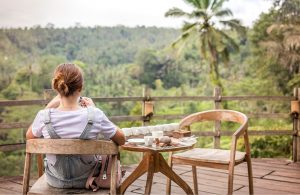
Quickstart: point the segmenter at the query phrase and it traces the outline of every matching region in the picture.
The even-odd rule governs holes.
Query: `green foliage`
[[[136,59],[136,63],[140,68],[139,73],[141,73],[137,76],[140,83],[152,88],[156,88],[156,81],[160,79],[163,84],[164,88],[168,89],[172,87],[178,87],[182,84],[184,79],[182,74],[181,73],[180,69],[181,69],[176,63],[175,59],[172,59],[170,56],[161,54],[159,55],[153,50],[145,50],[139,53],[138,52]]]
[[[266,137],[261,137],[252,139],[251,142],[251,155],[256,158],[263,157],[271,158],[276,157],[290,157],[289,154],[291,153],[292,147],[292,141],[291,137],[283,136],[264,136]]]
[[[268,33],[268,29],[276,22],[280,22],[285,25],[285,20],[281,20],[278,13],[279,7],[262,15],[246,35],[247,39],[230,29],[243,30],[236,20],[227,21],[227,26],[232,28],[222,29],[206,21],[211,26],[205,30],[200,30],[193,25],[196,21],[191,21],[183,26],[181,36],[184,44],[179,53],[168,46],[180,34],[179,30],[174,29],[150,27],[142,27],[128,28],[123,26],[113,27],[74,28],[62,29],[54,28],[50,25],[46,28],[39,27],[19,29],[0,29],[0,99],[43,99],[43,90],[51,87],[51,80],[53,71],[56,65],[69,61],[77,64],[82,68],[85,78],[83,95],[93,97],[141,96],[144,86],[152,87],[151,96],[212,96],[214,83],[210,82],[212,70],[214,71],[213,79],[218,78],[226,90],[226,95],[291,95],[293,87],[297,87],[300,83],[299,74],[289,70],[274,53],[269,55],[262,44],[269,41],[283,43],[283,37],[288,37],[286,31],[278,30]],[[277,156],[290,157],[291,153],[291,138],[287,136],[273,136],[271,137],[255,137],[250,140],[253,156],[258,157],[273,157]],[[237,110],[247,113],[289,113],[290,104],[277,101],[231,101],[226,104],[229,109]],[[164,102],[155,102],[155,114],[187,114],[212,109],[214,104],[210,101],[174,102]],[[197,8],[191,13],[186,13],[178,9],[171,9],[168,14],[174,16],[186,16],[198,19],[209,13],[218,18],[230,15],[230,10],[222,9],[222,3],[218,3],[212,13],[207,11],[213,6],[206,3],[211,1],[190,0],[186,2]],[[0,107],[0,122],[26,122],[31,121],[42,106],[22,106],[18,107]],[[0,175],[22,174],[23,158],[23,151],[0,153]],[[95,104],[109,116],[118,115],[125,115],[130,116],[141,115],[141,102],[105,103]],[[277,120],[251,118],[249,126],[251,130],[266,130],[292,129],[291,121],[287,119]],[[25,130],[15,129],[0,131],[0,144],[23,142]],[[126,164],[135,163],[139,161],[141,155],[127,152],[121,152],[122,162]],[[193,125],[193,131],[213,131],[213,123],[203,123]],[[208,137],[199,137],[197,147],[213,147],[213,138]],[[230,137],[221,137],[221,148],[230,148],[231,141]],[[142,122],[118,122],[119,127],[140,126]],[[180,121],[176,120],[151,120],[151,125]],[[236,127],[229,123],[224,123],[221,129],[233,131]],[[243,139],[238,142],[238,149],[243,150]],[[198,38],[191,41],[184,41],[188,38],[195,38],[193,34]],[[239,53],[234,52],[239,45]],[[297,32],[294,27],[291,32]],[[198,9],[199,6],[206,9]],[[212,51],[209,45],[213,46]]]
[[[173,17],[183,17],[188,20],[183,24],[181,36],[173,43],[173,46],[178,45],[178,43],[182,43],[183,48],[187,42],[193,42],[197,44],[201,56],[209,65],[209,70],[210,80],[213,85],[221,87],[224,94],[225,92],[220,77],[219,66],[222,62],[226,67],[229,62],[230,53],[239,50],[239,46],[234,38],[232,38],[224,28],[222,29],[217,26],[219,25],[236,32],[244,38],[246,30],[241,24],[239,20],[230,18],[229,20],[227,16],[232,16],[232,12],[227,8],[223,8],[223,3],[226,1],[220,0],[191,0],[185,2],[193,7],[194,10],[190,13],[185,12],[178,8],[173,8],[165,13],[166,17],[172,16]]]

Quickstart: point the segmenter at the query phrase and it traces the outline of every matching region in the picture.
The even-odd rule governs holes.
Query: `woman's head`
[[[54,77],[52,81],[52,88],[58,92],[61,96],[65,96],[66,97],[74,95],[76,92],[80,92],[82,90],[83,84],[83,77],[81,69],[76,65],[75,64],[71,64],[65,63],[67,64],[61,64],[55,69],[54,73]]]

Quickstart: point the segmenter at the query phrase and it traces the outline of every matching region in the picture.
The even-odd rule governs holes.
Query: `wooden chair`
[[[247,130],[248,126],[248,120],[247,116],[240,112],[229,110],[211,110],[192,114],[188,116],[181,121],[179,125],[180,129],[186,128],[190,129],[190,125],[196,122],[207,121],[228,121],[235,122],[240,124],[240,127],[232,134],[231,148],[230,150],[212,149],[194,148],[190,150],[180,153],[170,154],[169,159],[170,166],[175,163],[180,164],[191,165],[192,169],[194,186],[194,193],[198,195],[198,188],[196,166],[200,166],[205,167],[228,170],[228,194],[233,194],[233,188],[234,166],[239,164],[243,162],[247,162],[248,171],[249,189],[249,193],[253,195],[253,186],[252,169],[251,162],[250,149]],[[237,140],[242,134],[244,138],[245,152],[236,151]],[[167,194],[170,194],[171,188],[171,184],[170,180],[167,180]]]
[[[31,139],[26,141],[26,153],[24,170],[23,185],[23,194],[76,194],[80,193],[89,194],[96,194],[92,190],[82,189],[61,189],[52,187],[47,184],[45,176],[43,173],[43,163],[42,154],[74,154],[91,155],[95,154],[112,155],[111,182],[110,194],[116,194],[117,192],[116,180],[117,174],[116,176],[117,169],[116,165],[117,161],[117,157],[119,150],[117,145],[111,141],[95,140],[66,139]],[[28,193],[29,187],[30,174],[31,162],[32,154],[38,154],[38,169],[39,179],[34,183],[29,192]],[[98,192],[102,194],[105,192],[101,189]],[[106,189],[107,194],[110,192]]]

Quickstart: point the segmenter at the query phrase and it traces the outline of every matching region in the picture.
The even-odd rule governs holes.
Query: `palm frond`
[[[200,0],[201,8],[204,9],[208,9],[208,8],[210,4],[210,0]]]
[[[199,3],[203,0],[184,0],[186,3],[194,7],[199,8],[201,9],[202,7],[201,8],[201,3]]]
[[[247,34],[246,33],[246,28],[242,25],[241,24],[240,20],[236,19],[232,19],[230,20],[220,20],[220,23],[224,25],[225,26],[229,27],[230,29],[234,30],[240,34],[243,35]]]
[[[175,17],[182,17],[184,16],[189,17],[190,15],[189,13],[185,12],[182,10],[178,8],[175,7],[170,9],[165,13],[165,17],[170,17],[168,16]]]
[[[216,28],[216,30],[226,41],[229,46],[233,48],[233,50],[238,51],[239,51],[239,46],[233,38],[232,38],[224,32],[220,30],[217,30]]]
[[[233,14],[231,10],[227,8],[228,9],[223,9],[218,11],[214,13],[215,16],[220,17],[229,16],[233,16]]]
[[[178,53],[182,53],[180,52],[185,48],[187,44],[192,42],[193,40],[194,42],[194,39],[198,38],[196,31],[196,29],[194,28],[189,28],[191,29],[185,32],[179,37],[171,44],[172,48],[174,48],[178,46],[179,46],[177,50]]]
[[[181,32],[185,32],[188,31],[192,28],[196,26],[198,23],[194,23],[184,22],[184,24],[181,30],[183,31]]]
[[[229,52],[228,48],[225,48],[220,54],[220,56],[222,60],[223,64],[224,62],[225,67],[228,67],[229,61],[230,61]]]
[[[210,9],[213,9],[216,4],[217,2],[218,4],[218,0],[214,0],[211,2]]]
[[[196,30],[197,29],[193,28],[196,24],[195,22],[194,26],[192,23],[189,27],[190,28],[186,27],[188,29],[186,30],[182,33],[180,37],[179,37],[172,43],[172,47],[174,47],[181,42],[188,42],[188,39],[194,35],[196,31]]]
[[[207,17],[207,13],[206,10],[202,9],[198,9],[196,10],[195,10],[190,14],[191,18],[196,18]]]
[[[216,11],[221,8],[222,8],[224,2],[229,0],[215,0],[217,1],[213,3],[211,7],[212,12],[213,11]]]

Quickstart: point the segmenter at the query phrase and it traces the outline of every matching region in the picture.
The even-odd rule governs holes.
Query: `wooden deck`
[[[300,163],[293,163],[285,159],[253,159],[254,189],[255,194],[300,194]],[[206,168],[198,168],[198,176],[199,194],[227,194],[227,175],[226,171]],[[14,177],[0,177],[0,194],[18,194],[22,193],[22,176],[16,176]],[[248,185],[246,164],[242,164],[235,167],[234,188],[234,194],[248,194]],[[153,181],[152,194],[165,194],[165,186],[166,180],[164,176],[160,174],[156,174]],[[125,194],[144,194],[146,175],[144,175],[140,178],[128,188]],[[185,166],[174,166],[174,170],[192,187],[192,180],[191,167]],[[185,194],[176,184],[172,183],[172,194]],[[127,166],[127,177],[135,166]]]

